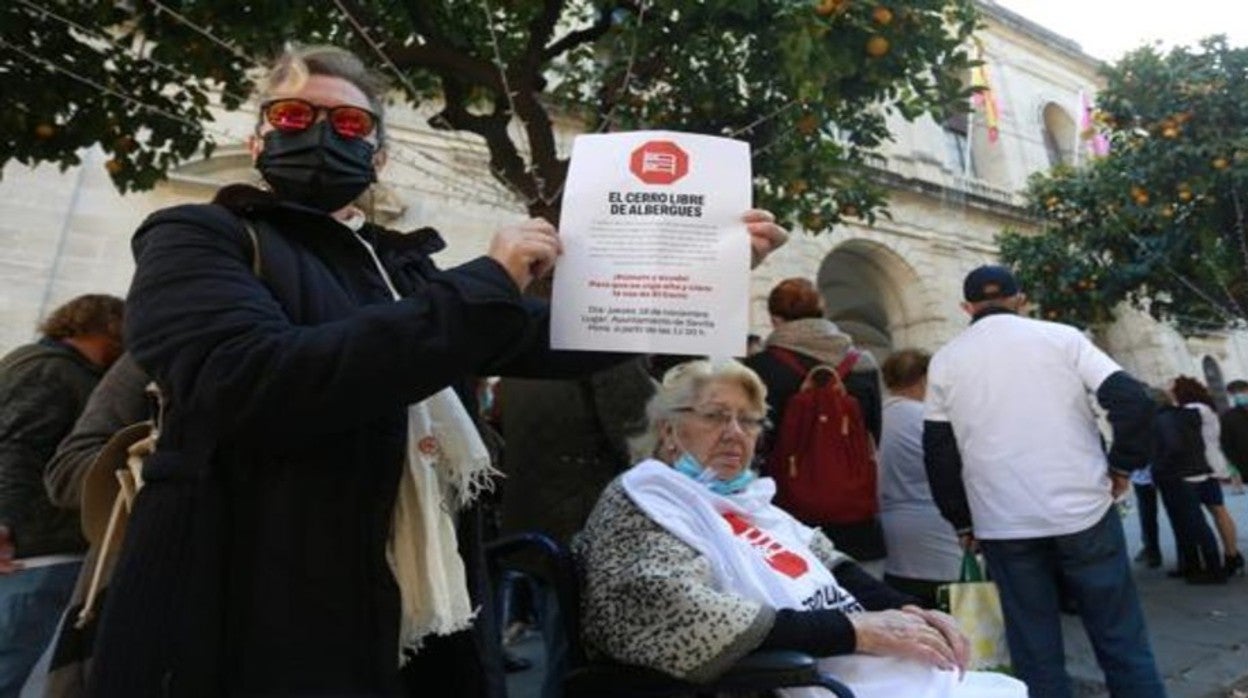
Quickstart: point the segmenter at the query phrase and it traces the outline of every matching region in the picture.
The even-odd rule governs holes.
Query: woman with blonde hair
[[[775,484],[750,468],[765,423],[766,388],[754,372],[733,360],[699,360],[669,369],[647,409],[648,429],[635,443],[636,465],[609,484],[573,546],[585,575],[582,585],[583,633],[591,647],[620,662],[651,668],[693,682],[710,680],[747,654],[758,649],[799,650],[823,658],[821,664],[862,698],[920,697],[925,698],[1011,698],[1025,695],[1023,684],[1001,674],[966,673],[968,642],[949,615],[914,605],[913,600],[873,578],[817,529],[805,526],[771,503]],[[828,695],[821,689],[785,689],[784,696]]]

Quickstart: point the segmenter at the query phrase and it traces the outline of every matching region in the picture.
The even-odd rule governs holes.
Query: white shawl
[[[738,494],[721,496],[657,460],[646,460],[623,474],[621,482],[627,494],[647,515],[707,559],[721,588],[777,609],[811,609],[832,608],[851,613],[863,610],[852,594],[840,587],[832,573],[808,546],[814,532],[771,503],[776,488],[771,478],[759,478]],[[914,661],[858,654],[820,659],[820,667],[849,686],[859,698],[1017,698],[1027,696],[1023,684],[1001,674],[967,673],[967,680],[959,683],[955,672],[941,671]],[[832,694],[818,687],[779,691],[785,698],[825,698]]]
[[[408,446],[394,511],[394,524],[388,554],[402,600],[401,648],[419,649],[426,634],[444,635],[469,628],[475,615],[469,598],[463,561],[459,555],[453,513],[471,502],[481,490],[490,488],[493,471],[488,452],[467,412],[454,391],[448,388],[408,408]]]
[[[454,391],[448,387],[408,408],[408,433],[404,467],[396,498],[387,556],[400,593],[402,613],[398,653],[403,662],[406,648],[417,652],[428,634],[444,635],[470,628],[475,615],[468,592],[464,564],[459,555],[453,514],[473,501],[480,492],[492,488],[492,478],[499,473],[491,466],[490,457],[473,420]],[[369,254],[395,300],[401,298],[371,245],[356,232],[363,223],[362,216],[344,222]]]

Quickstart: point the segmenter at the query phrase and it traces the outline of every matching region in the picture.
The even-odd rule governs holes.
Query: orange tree
[[[294,4],[284,0],[9,0],[0,11],[0,91],[6,98],[0,114],[0,166],[6,162],[78,164],[82,148],[98,144],[109,154],[107,169],[121,191],[151,188],[174,164],[212,152],[214,110],[242,107],[260,58],[274,55],[287,39],[341,44],[386,71],[404,101],[437,100],[441,110],[429,121],[434,128],[476,134],[488,148],[490,171],[536,214],[555,218],[568,162],[557,148],[552,115],[570,116],[589,130],[659,128],[731,135],[752,143],[758,203],[818,231],[849,215],[872,217],[884,202],[867,166],[869,153],[888,137],[884,115],[897,110],[909,118],[940,110],[966,96],[958,80],[968,67],[965,41],[976,24],[972,0],[909,0],[905,3],[840,0],[332,0]]]
[[[1248,49],[1229,47],[1223,37],[1213,37],[1194,48],[1181,47],[1163,53],[1152,47],[1140,48],[1106,69],[1107,86],[1098,96],[1098,120],[1111,139],[1111,152],[1080,169],[1060,168],[1033,176],[1027,189],[1028,205],[1043,228],[1038,236],[1010,231],[1000,237],[1003,258],[1017,268],[1043,317],[1087,326],[1113,320],[1113,308],[1125,300],[1187,331],[1206,331],[1241,324],[1248,316],[1248,240],[1245,236],[1245,183],[1248,178]]]

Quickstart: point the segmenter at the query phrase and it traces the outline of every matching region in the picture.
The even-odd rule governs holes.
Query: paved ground
[[[1165,576],[1164,571],[1174,565],[1173,539],[1162,511],[1161,535],[1165,565],[1156,571],[1138,567],[1136,577],[1153,641],[1154,649],[1171,698],[1220,698],[1232,695],[1232,689],[1248,690],[1248,578],[1235,577],[1225,586],[1191,586]],[[1064,621],[1069,672],[1080,682],[1081,696],[1107,695],[1093,654],[1077,618],[1066,617]],[[1248,495],[1233,495],[1227,490],[1226,504],[1239,525],[1241,550],[1248,550]],[[1125,519],[1129,549],[1133,555],[1139,548],[1138,517],[1134,508]],[[1248,698],[1248,693],[1241,693],[1237,698]]]
[[[1161,525],[1165,565],[1157,571],[1138,566],[1136,577],[1158,660],[1171,698],[1248,698],[1248,578],[1234,578],[1225,586],[1191,586],[1165,576],[1164,571],[1174,564],[1173,540],[1163,511]],[[1064,622],[1068,669],[1076,681],[1077,695],[1090,697],[1107,695],[1091,648],[1076,617],[1066,616]],[[509,674],[509,698],[537,698],[543,669],[540,642],[531,632],[512,647],[518,654],[533,661],[534,666],[527,670]],[[1227,505],[1238,523],[1243,541],[1241,549],[1248,552],[1248,495],[1231,496],[1228,490]],[[1139,547],[1138,513],[1132,507],[1124,521],[1130,554],[1134,555]]]

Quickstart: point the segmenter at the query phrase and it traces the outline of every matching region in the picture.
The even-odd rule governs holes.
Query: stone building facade
[[[980,0],[986,26],[979,36],[1001,112],[998,140],[991,142],[981,116],[941,123],[929,118],[891,123],[895,140],[882,150],[879,165],[891,188],[889,215],[872,226],[849,224],[815,234],[800,233],[753,274],[751,318],[755,331],[765,336],[769,329],[765,296],[774,283],[791,275],[815,278],[827,301],[830,316],[863,345],[882,355],[901,347],[936,348],[966,325],[959,304],[961,279],[968,269],[996,258],[995,236],[1004,229],[1035,229],[1022,210],[1019,193],[1029,173],[1081,158],[1077,125],[1081,91],[1093,96],[1098,88],[1098,63],[1070,41],[986,0]],[[63,300],[88,291],[124,294],[133,270],[128,237],[147,214],[163,206],[209,199],[220,184],[256,179],[244,144],[254,127],[255,112],[222,113],[211,129],[219,145],[212,158],[184,165],[153,191],[122,196],[112,188],[101,151],[84,151],[82,165],[63,172],[52,166],[30,168],[10,163],[0,183],[0,353],[32,338],[37,321]],[[390,118],[391,157],[374,202],[374,216],[399,230],[428,224],[442,231],[449,244],[439,261],[449,266],[482,253],[495,227],[524,217],[524,206],[488,175],[483,147],[469,135],[436,133],[424,124],[429,112],[395,109]],[[1181,372],[1217,382],[1248,376],[1248,335],[1232,333],[1186,338],[1134,311],[1125,310],[1118,322],[1095,333],[1095,340],[1138,376],[1160,385]],[[563,128],[565,153],[575,128]]]

